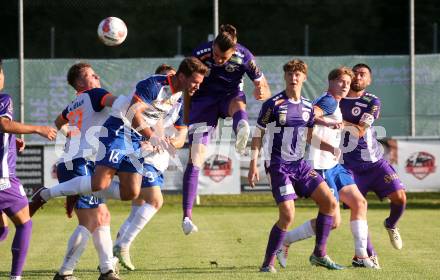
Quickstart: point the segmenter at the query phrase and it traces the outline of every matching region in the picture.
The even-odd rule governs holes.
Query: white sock
[[[287,233],[283,243],[288,246],[292,243],[305,239],[312,237],[316,234],[315,233],[313,229],[311,224],[311,220],[308,220],[303,224],[299,226],[288,232]]]
[[[126,232],[130,225],[137,211],[140,207],[141,206],[136,205],[132,205],[131,208],[130,214],[121,226],[117,234],[117,238],[115,241],[115,245],[119,245],[121,238]]]
[[[135,238],[139,233],[151,219],[158,210],[151,205],[146,202],[144,205],[140,206],[133,219],[129,227],[125,233],[120,239],[120,243],[121,248],[129,248],[131,244]]]
[[[46,201],[55,197],[72,195],[81,194],[88,194],[92,193],[91,182],[91,176],[79,176],[67,181],[51,187],[46,190],[41,191],[41,197]]]
[[[367,250],[368,227],[366,220],[354,220],[350,222],[351,229],[354,240],[355,250],[355,255],[358,257],[363,258],[368,257]]]
[[[111,237],[110,226],[101,226],[96,228],[93,234],[93,239],[94,245],[99,257],[99,264],[101,273],[107,273],[110,269],[114,271],[113,254],[113,245]]]
[[[108,199],[112,199],[121,200],[120,194],[120,190],[119,186],[120,186],[119,182],[115,181],[112,181],[109,187],[103,190],[97,192],[93,192],[93,195],[98,198]]]
[[[10,276],[10,280],[22,280],[21,276]]]
[[[67,250],[64,259],[63,263],[59,271],[59,275],[68,275],[72,274],[75,267],[86,247],[88,241],[91,235],[88,229],[83,226],[78,225],[75,230],[72,234],[68,242]]]

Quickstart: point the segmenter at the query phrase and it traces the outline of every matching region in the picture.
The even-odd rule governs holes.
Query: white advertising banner
[[[205,161],[200,173],[198,190],[198,194],[240,194],[241,189],[240,182],[240,162],[235,151],[234,145],[227,142],[228,143],[214,144],[209,145]]]
[[[241,190],[240,179],[240,162],[236,155],[234,147],[229,143],[216,144],[209,144],[207,152],[206,159],[200,171],[198,190],[198,194],[239,194]],[[164,185],[163,190],[170,191],[182,191],[182,185],[183,175],[187,162],[189,153],[189,149],[179,149],[177,155],[178,157],[170,159],[170,163],[168,168],[164,173]]]
[[[395,165],[396,170],[399,177],[404,184],[406,189],[411,192],[426,191],[440,191],[440,171],[438,167],[438,161],[440,158],[440,141],[398,141],[397,142],[398,151],[397,158],[397,166]]]

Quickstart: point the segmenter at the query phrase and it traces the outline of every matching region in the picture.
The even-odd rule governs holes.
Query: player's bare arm
[[[262,101],[267,99],[271,96],[271,92],[269,86],[265,77],[264,76],[259,79],[254,81],[253,82],[255,87],[253,93],[253,94],[256,100],[260,100]]]
[[[176,128],[177,132],[176,131],[176,136],[170,139],[171,146],[172,144],[174,148],[178,149],[182,148],[185,142],[188,130],[189,129],[185,126],[181,127]]]
[[[257,165],[258,158],[260,149],[261,149],[262,145],[262,141],[265,131],[257,127],[256,126],[255,131],[252,139],[251,148],[251,158],[248,175],[248,181],[251,187],[253,188],[255,187],[255,183],[259,181],[259,173]]]
[[[324,112],[320,107],[315,105],[314,107],[313,105],[314,111],[314,118],[315,124],[316,124],[328,127],[334,129],[339,129],[343,128],[343,123],[334,121],[332,120],[328,120],[325,118],[324,117]]]
[[[10,119],[5,117],[1,117],[0,120],[0,131],[8,133],[19,134],[31,134],[36,133],[45,138],[52,141],[56,138],[56,134],[57,130],[54,128],[47,126],[37,126],[24,124],[10,120]]]

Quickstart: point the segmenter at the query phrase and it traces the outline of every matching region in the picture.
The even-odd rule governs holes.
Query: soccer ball
[[[98,27],[98,36],[103,43],[108,46],[115,46],[119,45],[126,39],[128,31],[126,25],[120,18],[114,17],[108,17],[101,21]]]

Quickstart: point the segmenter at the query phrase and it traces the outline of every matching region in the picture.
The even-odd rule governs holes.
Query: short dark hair
[[[214,44],[218,46],[218,47],[222,52],[226,52],[230,49],[235,47],[237,43],[237,31],[235,27],[229,24],[225,24],[220,26],[219,34],[217,36],[214,41]]]
[[[305,74],[306,76],[308,73],[308,67],[306,63],[301,60],[297,59],[293,59],[283,65],[283,69],[285,73],[290,72],[299,71]]]
[[[354,77],[354,74],[352,70],[350,68],[346,67],[340,67],[330,71],[328,75],[328,81],[336,80],[337,79],[343,75],[349,75],[352,81]]]
[[[359,63],[355,65],[352,68],[353,71],[355,71],[355,69],[360,68],[364,68],[368,69],[369,73],[370,71],[370,75],[372,74],[372,70],[371,69],[367,64],[363,63]]]
[[[91,68],[91,65],[87,63],[83,62],[82,62],[72,65],[70,68],[67,75],[67,80],[70,85],[74,88],[76,89],[76,83],[81,74],[82,70],[86,68]]]
[[[208,70],[207,66],[202,63],[198,58],[194,57],[186,57],[180,64],[177,71],[177,74],[181,73],[185,75],[186,77],[190,77],[193,73],[197,73],[201,74],[205,76],[207,74]]]
[[[164,74],[169,71],[174,71],[176,72],[175,68],[167,64],[162,64],[158,66],[155,71],[155,74]]]

